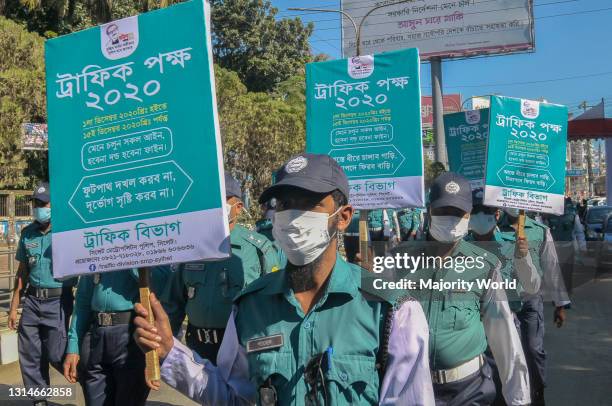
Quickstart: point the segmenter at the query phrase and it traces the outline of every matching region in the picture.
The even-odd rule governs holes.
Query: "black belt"
[[[133,315],[133,311],[129,311],[117,312],[94,312],[93,323],[97,326],[104,327],[129,324],[131,320]]]
[[[196,340],[204,344],[219,344],[221,341],[224,333],[224,329],[206,328],[202,328],[196,327],[189,323],[187,327],[187,332],[193,335]]]
[[[26,294],[33,296],[39,299],[47,299],[59,297],[61,296],[64,288],[63,287],[55,288],[40,288],[32,286],[28,286],[27,291],[26,289]]]

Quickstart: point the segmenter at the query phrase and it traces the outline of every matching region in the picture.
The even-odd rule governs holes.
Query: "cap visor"
[[[330,184],[319,179],[307,178],[300,177],[302,178],[294,178],[284,179],[266,189],[259,198],[259,204],[269,201],[272,198],[278,198],[279,190],[285,187],[296,187],[314,193],[328,193],[339,188],[338,186]]]
[[[471,212],[472,208],[472,203],[470,200],[469,202],[462,199],[439,199],[429,205],[431,208],[452,207],[459,209],[467,213]]]

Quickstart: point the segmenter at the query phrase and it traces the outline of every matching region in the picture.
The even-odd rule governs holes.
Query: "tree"
[[[212,0],[212,9],[213,51],[216,63],[225,68],[236,71],[249,90],[256,91],[270,91],[281,82],[294,75],[303,72],[304,64],[312,59],[309,49],[309,39],[314,27],[312,23],[304,25],[300,19],[276,19],[277,9],[271,6],[269,0]]]
[[[224,153],[225,168],[243,184],[245,190],[249,190],[251,196],[257,198],[266,187],[271,184],[272,171],[278,168],[290,156],[303,150],[305,145],[305,134],[304,105],[299,103],[291,104],[278,95],[259,92],[248,92],[235,73],[217,66],[216,71],[217,94]],[[288,82],[282,86],[292,94],[296,93]],[[300,84],[299,80],[290,83]]]
[[[29,32],[22,26],[0,16],[0,166],[2,170],[0,176],[0,188],[18,188],[31,187],[36,178],[46,178],[46,153],[27,153],[21,150],[21,124],[25,122],[46,122],[44,70],[44,57],[43,38],[35,34]]]

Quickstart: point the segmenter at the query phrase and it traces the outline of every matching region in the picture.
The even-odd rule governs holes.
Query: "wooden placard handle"
[[[525,210],[520,209],[522,210],[519,211],[518,224],[517,235],[518,239],[524,239],[525,237],[525,233],[524,229],[525,225]]]
[[[359,227],[359,242],[360,254],[362,266],[369,262],[369,239],[368,220],[368,216],[369,210],[360,210]]]
[[[139,280],[139,287],[140,301],[147,311],[149,323],[154,324],[154,318],[151,307],[150,298],[150,272],[148,268],[141,268],[138,270]],[[146,365],[145,370],[146,378],[151,381],[158,381],[161,379],[160,374],[160,367],[159,358],[156,350],[150,350],[145,355]]]

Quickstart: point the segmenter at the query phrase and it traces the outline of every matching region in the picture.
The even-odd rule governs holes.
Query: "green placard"
[[[564,206],[567,123],[568,118],[567,107],[530,100],[496,96],[491,96],[489,138],[487,148],[487,158],[484,203],[491,206],[508,207],[553,214],[563,214]]]
[[[489,112],[487,108],[479,110],[472,110],[444,115],[445,137],[450,171],[458,173],[462,175],[469,180],[472,189],[482,188],[484,185],[484,178],[486,147],[486,142],[488,135],[488,116]]]
[[[203,259],[217,259],[229,256],[228,229],[223,207],[225,191],[222,176],[222,159],[216,107],[208,17],[203,0],[193,0],[175,6],[124,19],[47,41],[46,59],[51,195],[53,214],[54,275],[58,277]]]
[[[401,207],[419,207],[424,205],[423,176],[423,154],[421,126],[420,66],[417,48],[398,51],[308,64],[306,69],[307,99],[307,133],[306,148],[308,152],[330,154],[342,167],[350,180],[350,203],[358,209]]]

